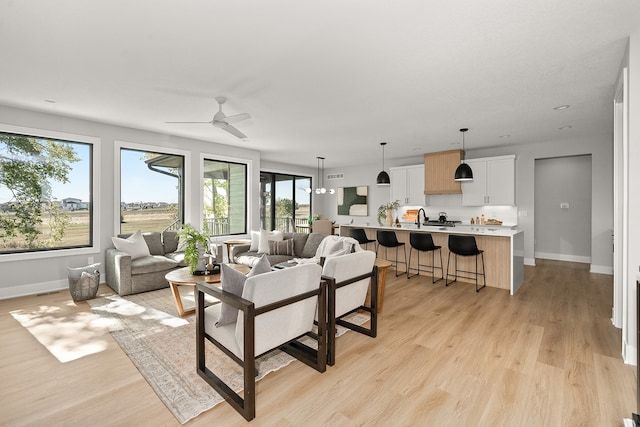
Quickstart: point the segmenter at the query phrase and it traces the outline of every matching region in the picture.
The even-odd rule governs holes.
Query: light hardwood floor
[[[257,418],[250,424],[264,426],[365,426],[618,426],[635,411],[636,369],[621,362],[621,333],[611,325],[612,276],[590,274],[586,265],[539,260],[537,268],[526,267],[525,283],[514,298],[502,289],[484,288],[477,294],[471,284],[457,283],[445,288],[443,281],[433,285],[429,277],[405,278],[388,275],[384,307],[380,316],[378,337],[374,339],[351,332],[338,339],[337,363],[322,375],[298,362],[269,375],[257,384]],[[0,426],[100,426],[104,425],[169,426],[179,425],[85,303],[73,303],[67,291],[0,301],[0,331],[3,339],[0,348]],[[187,426],[228,426],[248,424],[224,402],[189,422]],[[97,352],[71,361],[61,362],[46,348],[58,343],[60,350]],[[29,329],[21,325],[11,313],[30,316]],[[51,341],[45,346],[35,338]],[[112,293],[104,285],[100,293]]]

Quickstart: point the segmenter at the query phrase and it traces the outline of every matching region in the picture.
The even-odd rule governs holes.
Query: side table
[[[384,293],[386,282],[386,277],[387,269],[393,264],[389,261],[382,259],[376,258],[375,264],[378,268],[378,307],[377,311],[378,313],[382,312],[384,297]]]
[[[192,275],[190,272],[189,267],[185,267],[173,270],[166,274],[165,278],[169,283],[173,297],[175,301],[177,311],[180,317],[186,316],[195,312],[195,308],[188,309],[184,309],[178,286],[185,285],[195,286],[196,282],[205,282],[211,284],[221,282],[221,274],[217,273],[209,275]],[[230,264],[231,267],[245,274],[250,271],[250,267],[244,265],[234,264]]]
[[[252,243],[250,239],[232,239],[234,240],[229,240],[222,242],[226,245],[227,251],[227,258],[229,263],[233,262],[230,257],[230,252],[232,247],[236,245],[248,244]]]

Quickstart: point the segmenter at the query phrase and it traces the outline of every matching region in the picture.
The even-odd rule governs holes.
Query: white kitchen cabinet
[[[424,185],[424,164],[391,168],[390,167],[391,193],[390,201],[399,200],[401,205],[413,205],[422,206],[425,204]]]
[[[462,206],[502,205],[515,205],[515,155],[476,159],[464,160],[472,169],[474,177],[472,181],[462,182]]]

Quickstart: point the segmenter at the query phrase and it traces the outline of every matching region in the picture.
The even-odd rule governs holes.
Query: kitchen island
[[[448,238],[449,234],[467,235],[471,234],[475,236],[478,248],[484,251],[487,286],[509,290],[511,295],[515,294],[524,281],[524,232],[506,227],[463,225],[452,227],[430,226],[424,226],[418,229],[415,225],[398,227],[384,226],[361,226],[355,225],[340,225],[340,235],[348,237],[350,228],[363,228],[370,239],[376,239],[376,230],[391,230],[396,232],[398,241],[405,242],[408,257],[410,251],[409,236],[410,232],[431,233],[435,245],[442,246],[443,267],[446,275],[447,261],[449,253],[448,246]],[[475,271],[475,257],[458,257],[458,265],[460,270]],[[417,251],[413,249],[410,261],[412,267],[417,266]],[[379,257],[384,257],[384,248],[380,248]],[[472,282],[472,279],[459,278],[459,281]],[[420,260],[425,264],[425,258],[423,253]],[[400,250],[398,259],[402,260],[402,251]],[[389,251],[389,255],[393,260],[393,255]],[[438,265],[437,255],[435,264]],[[483,279],[479,277],[480,284]]]

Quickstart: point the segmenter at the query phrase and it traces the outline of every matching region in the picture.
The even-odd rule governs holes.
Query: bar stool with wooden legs
[[[427,233],[410,232],[410,250],[407,277],[408,279],[420,274],[420,266],[427,268],[427,270],[422,270],[432,274],[432,284],[444,278],[444,272],[442,259],[441,246],[436,246],[433,241],[432,235]],[[412,250],[417,249],[417,268],[416,266],[417,273],[412,276],[408,275],[411,269]],[[420,252],[431,252],[432,260],[431,265],[425,264],[420,264]],[[440,255],[440,267],[435,266],[435,251],[439,251]],[[441,277],[436,280],[435,273],[436,268],[441,270]]]
[[[485,287],[486,287],[486,280],[484,258],[484,251],[477,248],[475,237],[471,235],[449,235],[448,246],[450,252],[448,257],[446,286],[458,280],[458,272],[474,274],[474,277],[464,276],[459,277],[470,279],[475,279],[476,292]],[[475,272],[471,271],[459,270],[457,264],[457,256],[469,257],[467,256],[475,256]],[[450,258],[452,253],[454,254],[455,274],[450,274],[449,272]],[[482,273],[478,273],[478,255],[482,256]],[[478,277],[480,274],[483,278],[483,286],[479,288],[478,285]],[[454,276],[454,281],[448,282],[449,276]]]
[[[387,254],[387,248],[396,248],[395,262],[396,278],[401,274],[398,274],[398,263],[404,263],[406,268],[408,266],[407,259],[406,251],[406,247],[404,242],[398,242],[396,234],[394,231],[382,230],[377,230],[377,238],[378,244],[376,250],[376,256],[381,245],[385,248],[385,259],[388,259]],[[404,262],[398,262],[398,247],[402,246],[404,250]],[[404,274],[408,274],[408,270],[407,268]]]

